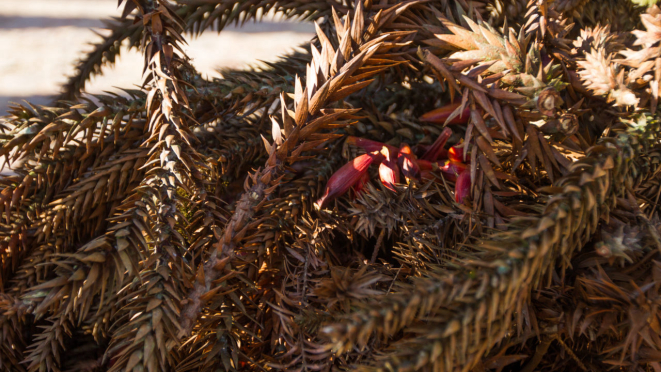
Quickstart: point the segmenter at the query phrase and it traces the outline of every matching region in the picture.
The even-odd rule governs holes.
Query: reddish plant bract
[[[441,133],[432,145],[424,154],[421,158],[422,159],[430,161],[434,161],[438,160],[445,145],[452,134],[452,130],[446,127]]]
[[[396,192],[395,184],[399,183],[400,179],[399,172],[399,168],[395,161],[383,161],[379,166],[379,173],[380,179],[383,185],[391,191]]]
[[[348,163],[346,164],[331,176],[326,186],[324,195],[316,202],[319,208],[323,208],[326,204],[347,191],[361,179],[373,161],[383,156],[380,154],[369,153],[358,156]]]
[[[470,196],[471,182],[470,170],[466,169],[460,173],[456,180],[455,187],[455,201],[458,203],[463,204],[465,199]]]
[[[371,140],[353,136],[348,136],[345,142],[347,144],[353,145],[359,147],[363,149],[367,152],[373,152],[375,151],[380,152],[385,146],[390,153],[396,154],[399,150],[394,146]]]
[[[445,124],[447,120],[456,109],[462,105],[459,103],[451,103],[423,114],[420,118],[421,121],[423,121],[441,124]],[[455,117],[446,124],[451,125],[467,124],[470,116],[470,110],[467,106],[459,116]]]
[[[465,162],[469,163],[471,159],[464,159],[464,152],[465,146],[457,147],[459,146],[452,146],[448,151],[448,158],[450,161],[459,162]]]

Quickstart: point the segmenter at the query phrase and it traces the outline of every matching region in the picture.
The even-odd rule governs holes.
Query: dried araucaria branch
[[[0,177],[0,371],[443,371],[538,370],[660,370],[661,226],[659,214],[661,127],[657,114],[661,61],[659,38],[661,12],[657,6],[639,7],[626,0],[487,0],[375,1],[126,0],[120,19],[109,24],[111,31],[78,66],[56,107],[14,105],[0,126],[0,154],[14,173]],[[184,53],[185,35],[256,19],[269,12],[318,22],[310,45],[258,70],[223,71],[223,79],[204,80]],[[97,95],[93,101],[76,98],[88,78],[117,57],[124,41],[143,52],[145,77],[140,90],[126,89],[124,95]]]

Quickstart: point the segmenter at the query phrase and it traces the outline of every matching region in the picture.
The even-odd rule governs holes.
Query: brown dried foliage
[[[0,178],[0,371],[320,371],[343,370],[396,371],[468,371],[661,370],[661,221],[658,214],[661,125],[656,115],[660,71],[659,8],[640,9],[623,0],[595,1],[495,0],[377,1],[201,1],[127,0],[110,33],[78,66],[55,108],[15,104],[1,126],[0,153],[13,172]],[[224,71],[222,80],[201,79],[182,50],[184,35],[257,19],[266,11],[318,22],[310,47],[253,71]],[[434,144],[446,125],[453,130],[447,145],[463,157],[430,165],[425,174],[383,187],[373,166],[360,175],[344,165],[348,160],[411,150],[411,165]],[[145,55],[143,89],[96,97],[98,104],[78,96],[86,80],[114,60],[126,38]],[[385,153],[342,142],[345,135],[384,144]],[[446,175],[444,165],[465,166],[470,182]],[[328,186],[335,189],[332,200],[316,205]],[[469,195],[457,203],[456,189]],[[338,179],[356,181],[356,185],[338,184]],[[346,175],[331,178],[340,168]]]

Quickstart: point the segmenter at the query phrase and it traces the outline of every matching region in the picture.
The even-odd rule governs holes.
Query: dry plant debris
[[[661,77],[661,10],[650,0],[437,0],[381,1],[120,0],[120,17],[106,22],[110,31],[79,64],[52,107],[14,104],[1,126],[0,155],[15,174],[0,178],[0,369],[4,371],[525,371],[661,371],[661,219],[658,208],[661,191],[661,123],[657,115]],[[186,37],[235,23],[258,20],[270,10],[291,19],[315,21],[317,35],[305,49],[250,71],[223,71],[223,79],[203,80],[183,51]],[[80,95],[88,79],[100,73],[127,47],[141,50],[145,58],[142,89],[125,89],[125,95],[98,95],[95,102]]]

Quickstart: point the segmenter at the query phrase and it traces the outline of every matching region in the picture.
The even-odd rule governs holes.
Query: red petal
[[[425,160],[434,161],[438,160],[442,150],[448,140],[452,134],[452,130],[450,128],[446,127],[438,137],[432,145],[425,153],[421,158]]]
[[[463,204],[464,200],[470,196],[471,181],[470,170],[465,170],[461,172],[457,178],[455,185],[455,199],[457,203]]]
[[[466,164],[447,160],[443,165],[439,167],[443,174],[444,178],[450,181],[456,181],[458,176],[464,171],[468,168]]]
[[[354,197],[357,197],[361,193],[365,186],[369,181],[369,175],[366,171],[354,186],[352,186],[352,190],[354,194]]]
[[[379,169],[379,173],[380,179],[384,186],[394,192],[396,193],[395,184],[399,183],[399,170],[397,164],[393,161],[385,161],[380,164]]]
[[[412,151],[409,145],[405,143],[402,143],[399,150],[400,154],[402,153],[405,154],[415,156]]]
[[[363,148],[367,152],[381,151],[382,147],[386,147],[391,153],[396,154],[399,150],[394,146],[385,144],[380,142],[362,138],[353,136],[348,136],[345,143],[359,147]]]
[[[420,179],[420,169],[415,161],[413,156],[411,155],[400,152],[398,159],[398,164],[402,172],[406,178],[411,179]]]
[[[468,162],[471,160],[469,159],[464,159],[464,150],[465,146],[458,147],[456,146],[452,146],[448,151],[448,159],[455,162]]]
[[[337,197],[343,194],[347,191],[361,179],[369,167],[376,158],[380,157],[380,155],[370,154],[364,154],[357,157],[342,167],[331,176],[326,186],[324,195],[316,202],[319,208],[323,208],[327,202],[331,201]]]
[[[431,162],[426,160],[420,159],[415,160],[415,161],[418,167],[421,171],[430,171],[434,169],[434,163]]]
[[[459,103],[452,103],[436,109],[426,113],[420,117],[421,121],[444,124],[447,119],[461,104]],[[455,124],[465,124],[468,122],[470,114],[470,110],[467,104],[467,106],[460,115],[451,120],[448,124],[450,125]]]
[[[423,154],[427,152],[432,146],[433,145],[421,145],[419,144],[415,146],[416,151],[414,152]],[[444,149],[441,149],[437,160],[443,160],[448,158],[447,154],[448,150]]]

